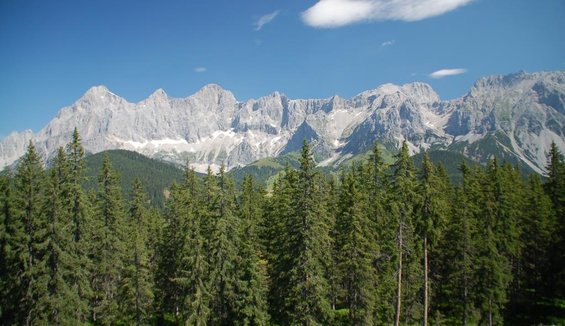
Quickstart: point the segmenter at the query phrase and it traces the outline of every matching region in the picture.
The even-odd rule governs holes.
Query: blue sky
[[[233,92],[239,101],[281,91],[291,98],[324,98],[337,94],[346,98],[384,83],[428,82],[445,100],[463,95],[478,77],[520,71],[565,70],[565,0],[557,0],[208,0],[204,1],[166,0],[0,0],[0,138],[15,130],[31,129],[38,132],[62,107],[72,104],[92,85],[106,85],[110,90],[132,102],[140,101],[161,87],[172,97],[186,97],[209,83],[216,83]]]

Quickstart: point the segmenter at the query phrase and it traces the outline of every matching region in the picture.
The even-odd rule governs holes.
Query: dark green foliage
[[[293,198],[291,215],[287,225],[288,241],[292,242],[292,250],[290,254],[289,286],[291,295],[285,299],[291,302],[289,314],[291,323],[296,324],[313,325],[329,323],[330,317],[329,285],[326,277],[327,263],[331,261],[331,244],[329,236],[329,224],[327,219],[328,215],[323,204],[323,180],[314,171],[314,164],[309,146],[305,141],[300,161],[301,165],[297,173],[297,184]]]
[[[112,152],[99,163],[97,186],[87,191],[83,188],[88,174],[79,134],[75,129],[70,143],[51,162],[51,167],[46,171],[32,143],[13,174],[7,170],[0,174],[0,321],[1,325],[42,324],[148,325],[153,324],[218,325],[300,325],[481,324],[560,324],[564,323],[565,236],[564,205],[565,161],[554,144],[548,156],[548,178],[545,184],[536,175],[524,180],[519,168],[491,160],[486,167],[464,163],[460,165],[461,178],[456,189],[452,184],[454,157],[435,151],[411,158],[405,142],[391,165],[387,166],[379,145],[342,171],[339,178],[316,168],[307,142],[300,153],[287,154],[287,161],[269,160],[254,165],[276,169],[266,192],[254,178],[241,175],[241,192],[237,192],[234,181],[224,169],[202,177],[187,167],[183,174],[124,151]],[[115,159],[115,166],[126,167],[125,175],[140,175],[140,179],[124,187],[110,161]],[[143,189],[150,183],[151,195],[147,196]],[[128,204],[123,201],[124,192],[130,192]]]
[[[546,316],[551,314],[542,303],[550,288],[556,284],[551,284],[551,263],[553,231],[556,225],[550,198],[544,193],[542,183],[538,175],[529,175],[526,187],[527,191],[523,207],[524,213],[521,217],[521,226],[523,231],[521,234],[522,254],[514,274],[513,292],[511,294],[510,301],[507,307],[506,320],[514,324],[534,324],[538,322],[551,323],[546,319],[539,319],[540,316]]]
[[[16,324],[31,324],[39,321],[41,312],[38,306],[38,299],[44,296],[46,289],[43,285],[45,273],[45,266],[42,262],[45,247],[44,243],[47,230],[44,208],[46,197],[46,177],[42,162],[32,143],[30,142],[27,152],[21,160],[18,165],[14,179],[14,190],[15,214],[9,235],[12,243],[11,255],[14,259],[11,272],[15,276],[11,285],[10,294],[11,300],[16,303],[17,314],[13,317]]]
[[[476,239],[478,232],[477,220],[481,208],[482,198],[480,186],[481,171],[477,169],[471,169],[466,164],[462,164],[461,169],[463,176],[461,187],[456,190],[450,216],[441,244],[443,248],[439,251],[438,276],[437,288],[434,292],[437,300],[434,304],[441,315],[445,316],[449,323],[462,324],[470,324],[477,323],[473,289],[476,288],[475,266],[474,262],[477,256]]]
[[[406,141],[404,141],[401,150],[397,156],[393,169],[391,189],[393,197],[391,207],[396,220],[394,222],[397,229],[397,249],[396,253],[397,261],[397,290],[396,323],[413,323],[419,321],[422,315],[423,303],[419,294],[423,286],[421,269],[421,246],[416,236],[417,216],[416,207],[421,199],[417,190],[418,184],[414,164],[410,157]]]
[[[195,325],[206,325],[211,316],[212,311],[211,306],[211,279],[209,273],[209,262],[206,253],[207,247],[207,239],[203,228],[205,216],[199,195],[201,191],[200,185],[195,174],[194,170],[185,168],[185,180],[182,186],[185,196],[185,215],[187,226],[187,233],[184,239],[184,248],[179,268],[179,276],[176,282],[183,288],[182,299],[182,304],[185,312],[183,318],[187,323]]]
[[[83,322],[88,320],[89,316],[89,308],[86,303],[92,294],[90,286],[90,277],[89,272],[92,266],[89,266],[90,260],[88,256],[90,241],[87,236],[91,233],[91,203],[89,202],[82,185],[86,179],[85,175],[85,152],[82,146],[80,136],[75,127],[71,141],[66,147],[66,162],[68,173],[61,186],[61,193],[63,210],[69,217],[71,225],[72,241],[69,245],[71,249],[70,254],[76,262],[71,268],[69,277],[74,291],[78,294],[82,304],[77,304],[76,309],[77,319]]]
[[[160,208],[164,207],[165,195],[171,184],[175,181],[180,182],[183,178],[182,170],[169,163],[149,158],[145,156],[135,152],[123,150],[111,150],[91,155],[86,157],[86,172],[87,180],[84,184],[86,189],[95,189],[98,174],[102,166],[105,155],[108,155],[116,172],[120,175],[120,186],[123,191],[123,195],[128,196],[132,193],[131,187],[135,179],[139,178],[142,185],[147,192],[150,200],[152,204]]]
[[[269,302],[270,314],[276,323],[281,324],[290,320],[291,301],[285,298],[291,296],[289,284],[290,280],[290,269],[296,250],[294,244],[296,238],[291,227],[291,222],[294,214],[293,205],[294,194],[296,190],[298,175],[296,171],[287,167],[284,176],[275,182],[273,189],[273,193],[269,200],[264,224],[265,228],[263,235],[266,243],[268,264],[268,272],[270,281]]]
[[[123,283],[122,273],[125,267],[125,260],[128,255],[125,243],[126,233],[126,216],[125,207],[122,197],[122,191],[119,185],[119,179],[112,167],[108,156],[106,156],[99,177],[99,182],[94,215],[91,248],[91,255],[93,269],[91,273],[93,296],[92,301],[93,319],[96,323],[107,324],[117,323],[123,317],[120,313],[119,304],[123,298],[120,294]]]
[[[392,193],[390,189],[390,176],[385,173],[391,170],[386,164],[379,146],[375,144],[367,162],[363,167],[361,187],[368,194],[369,200],[368,212],[371,222],[374,226],[373,241],[377,247],[373,264],[376,277],[376,287],[374,319],[376,324],[389,324],[393,322],[395,315],[395,299],[397,288],[397,259],[397,234],[398,228],[397,217],[392,214]]]
[[[218,189],[208,197],[208,204],[209,208],[207,218],[210,224],[211,230],[208,243],[211,285],[212,315],[212,323],[223,324],[235,319],[236,286],[238,281],[238,247],[240,239],[238,232],[240,225],[236,210],[236,203],[235,188],[232,180],[227,177],[223,165],[216,180],[210,182],[209,187]]]
[[[435,262],[436,255],[435,251],[436,247],[442,236],[443,231],[449,211],[449,182],[446,176],[441,176],[431,162],[426,152],[423,157],[419,189],[419,193],[421,197],[417,205],[418,209],[417,213],[416,231],[422,243],[423,253],[424,291],[424,317],[424,325],[428,325],[428,319],[430,294],[430,290],[433,277],[429,276],[436,274],[436,264],[430,264],[430,262]],[[430,269],[430,265],[434,267]]]
[[[167,316],[172,315],[178,320],[180,308],[183,303],[182,290],[178,283],[180,276],[180,264],[183,263],[183,258],[185,247],[185,237],[188,232],[187,227],[187,216],[190,212],[187,209],[181,186],[175,183],[170,188],[170,194],[166,204],[165,218],[158,247],[157,258],[157,268],[155,278],[156,289],[155,293],[157,318],[162,322]]]
[[[565,160],[562,153],[558,150],[556,144],[552,143],[550,151],[548,154],[548,167],[547,165],[548,180],[545,186],[546,192],[551,200],[555,214],[555,227],[553,231],[553,243],[551,246],[550,270],[549,274],[551,287],[547,292],[547,306],[553,306],[555,310],[558,310],[562,320],[565,320],[565,306],[562,299],[565,298]]]
[[[282,323],[313,325],[328,323],[331,317],[330,291],[328,277],[332,265],[329,215],[324,204],[324,179],[314,171],[314,165],[309,146],[305,142],[300,160],[301,165],[298,171],[287,167],[284,176],[275,183],[273,196],[267,215],[268,229],[266,233],[269,238],[268,246],[269,272],[271,283],[270,299],[271,313],[275,322]]]
[[[65,204],[65,192],[69,176],[69,166],[63,148],[60,148],[50,171],[50,177],[47,184],[47,198],[44,209],[46,217],[45,234],[40,245],[44,251],[40,262],[46,271],[36,280],[41,287],[38,299],[37,308],[40,313],[37,323],[54,324],[82,324],[88,317],[88,303],[80,295],[75,286],[76,274],[75,269],[81,264],[74,248],[74,233],[69,232],[69,226],[73,224],[72,211],[64,208],[72,206]]]
[[[373,266],[377,252],[377,245],[374,239],[375,227],[368,215],[368,200],[367,193],[362,192],[359,186],[360,178],[351,171],[343,176],[341,191],[339,199],[339,206],[336,229],[336,241],[337,267],[343,289],[344,302],[349,312],[349,325],[369,325],[373,323],[375,298],[377,281]]]
[[[120,310],[122,313],[121,322],[125,324],[132,324],[139,325],[148,324],[152,315],[154,279],[152,273],[153,269],[149,266],[151,256],[148,237],[150,229],[150,214],[147,207],[148,199],[143,189],[140,181],[136,179],[132,187],[133,188],[129,208],[129,215],[127,221],[127,231],[125,245],[126,246],[124,264],[122,286],[120,290]]]
[[[15,252],[13,249],[18,244],[13,241],[19,240],[16,236],[18,231],[15,219],[15,204],[13,194],[13,178],[9,170],[6,169],[0,173],[0,243],[0,324],[10,324],[14,322],[18,309],[13,286],[16,284],[18,275]]]
[[[417,169],[421,171],[423,164],[424,156],[427,155],[431,163],[435,165],[443,165],[444,170],[453,184],[457,185],[461,183],[463,177],[459,167],[462,162],[471,167],[480,165],[476,162],[459,153],[451,151],[435,150],[431,150],[424,153],[415,154],[412,158]]]
[[[239,275],[235,287],[236,295],[238,299],[235,303],[235,307],[236,319],[244,325],[267,325],[269,320],[267,309],[267,275],[265,255],[259,236],[259,227],[262,217],[262,202],[264,194],[257,186],[252,176],[246,176],[243,181],[241,195],[238,207],[238,211],[240,227],[239,233],[240,241],[238,252],[239,259],[238,266]]]

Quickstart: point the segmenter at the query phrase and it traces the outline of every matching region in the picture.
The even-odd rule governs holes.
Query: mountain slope
[[[170,98],[161,88],[139,103],[130,103],[102,86],[93,87],[71,106],[61,109],[58,115],[36,134],[30,132],[14,133],[0,141],[0,166],[10,165],[23,154],[30,139],[47,159],[53,155],[58,147],[67,143],[74,128],[78,128],[87,152],[95,153],[111,149],[124,149],[138,152],[148,156],[182,164],[188,161],[199,171],[203,172],[210,164],[215,170],[223,163],[229,170],[247,165],[260,159],[282,155],[296,150],[304,139],[312,141],[319,162],[329,167],[368,150],[376,140],[392,151],[406,139],[413,155],[427,149],[455,151],[477,162],[484,162],[494,155],[503,155],[507,161],[522,162],[535,172],[543,173],[545,156],[552,140],[565,152],[565,72],[544,72],[530,73],[522,72],[510,75],[486,77],[478,80],[468,94],[455,100],[442,101],[429,85],[417,82],[404,85],[386,84],[347,99],[336,96],[326,99],[290,99],[278,92],[261,98],[238,102],[233,94],[217,85],[208,85],[187,98]]]
[[[124,189],[126,197],[129,198],[132,185],[135,178],[139,178],[153,205],[163,207],[166,191],[174,181],[179,182],[183,181],[183,171],[172,164],[149,158],[135,152],[123,150],[109,150],[92,155],[86,156],[86,174],[87,180],[84,186],[88,189],[95,189],[98,184],[98,177],[100,173],[104,156],[108,155],[113,167],[120,176],[121,188]]]

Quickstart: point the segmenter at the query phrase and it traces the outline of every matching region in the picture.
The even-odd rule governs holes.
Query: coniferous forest
[[[4,170],[0,179],[0,325],[394,325],[520,325],[565,323],[565,160],[554,144],[548,156],[547,177],[521,175],[517,168],[494,159],[481,168],[461,164],[462,182],[453,185],[442,165],[434,165],[425,155],[421,169],[416,169],[405,143],[390,166],[385,163],[377,145],[368,160],[350,167],[336,177],[317,171],[308,142],[303,145],[299,169],[288,167],[268,192],[251,176],[246,176],[239,190],[223,168],[202,177],[186,167],[183,181],[170,186],[164,208],[152,204],[139,181],[134,182],[126,196],[109,159],[105,158],[93,189],[85,190],[85,152],[76,129],[70,143],[59,151],[47,169],[32,144],[13,170]]]

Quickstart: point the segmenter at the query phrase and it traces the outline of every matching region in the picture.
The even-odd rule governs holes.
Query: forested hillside
[[[183,179],[183,174],[181,170],[171,163],[149,158],[136,152],[124,150],[110,150],[104,152],[86,156],[86,177],[84,185],[87,190],[96,189],[97,183],[97,178],[104,161],[104,157],[108,156],[114,169],[120,176],[120,185],[125,195],[129,198],[132,189],[133,181],[138,178],[148,195],[152,203],[157,206],[162,208],[165,200],[165,194],[168,188],[175,181],[179,181]]]
[[[337,177],[315,170],[310,145],[304,142],[296,169],[288,165],[269,191],[262,189],[251,174],[244,177],[240,191],[224,170],[201,177],[188,168],[179,182],[171,184],[164,208],[153,207],[139,179],[134,180],[126,197],[110,156],[104,157],[94,190],[85,191],[86,163],[80,137],[76,129],[70,143],[60,150],[47,170],[31,142],[14,172],[5,170],[0,177],[0,325],[145,325],[149,324],[194,325],[502,325],[565,323],[565,160],[554,144],[548,156],[546,183],[537,175],[522,176],[518,168],[493,160],[486,166],[458,165],[463,177],[457,186],[452,185],[446,167],[433,164],[426,154],[417,169],[405,142],[389,167],[377,145],[367,160],[355,164]]]

